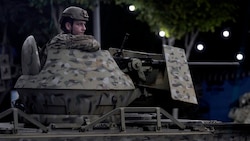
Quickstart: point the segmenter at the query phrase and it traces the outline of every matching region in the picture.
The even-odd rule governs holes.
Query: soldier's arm
[[[97,51],[100,49],[100,45],[99,43],[93,36],[89,35],[76,35],[75,37],[75,41],[72,45],[71,48],[79,49],[80,50],[92,52]]]
[[[69,35],[66,34],[59,36],[50,44],[50,48],[61,48],[74,49],[78,49],[83,51],[92,52],[98,51],[100,49],[100,45],[99,43],[93,36],[89,35]]]

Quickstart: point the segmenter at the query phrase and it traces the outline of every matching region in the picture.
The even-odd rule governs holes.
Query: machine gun
[[[125,72],[127,72],[130,76],[135,74],[136,71],[138,78],[131,77],[139,86],[143,86],[148,88],[166,90],[170,91],[172,99],[190,103],[197,104],[197,101],[194,88],[189,69],[187,61],[185,55],[184,50],[180,48],[169,46],[165,46],[163,50],[165,50],[163,54],[148,53],[136,51],[127,50],[123,50],[122,54],[119,58],[115,55],[121,50],[113,48],[109,48],[109,51],[114,58],[117,62],[118,66]]]
[[[183,49],[166,45],[163,49],[163,53],[161,54],[144,52],[128,50],[124,49],[125,44],[128,39],[129,34],[126,33],[120,48],[109,48],[109,51],[112,56],[121,70],[125,73],[129,75],[136,87],[140,88],[142,92],[143,97],[147,97],[155,100],[150,100],[150,102],[146,99],[137,99],[134,103],[141,101],[139,105],[147,105],[152,102],[154,106],[158,104],[161,107],[170,111],[174,108],[181,108],[186,107],[181,111],[186,111],[187,107],[193,104],[195,105],[198,103],[197,100],[189,68],[188,63],[186,59],[185,54]],[[165,102],[170,103],[166,106]],[[147,103],[143,104],[142,103]]]

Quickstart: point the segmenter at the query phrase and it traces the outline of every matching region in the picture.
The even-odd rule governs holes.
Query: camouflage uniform
[[[82,51],[92,52],[96,51],[100,49],[100,45],[98,41],[94,39],[94,37],[90,35],[75,35],[62,33],[57,35],[46,45],[46,49],[42,52],[41,52],[40,56],[41,56],[40,58],[42,66],[43,66],[46,60],[47,56],[48,49],[56,49],[60,48],[65,49],[78,49]]]
[[[100,44],[92,37],[94,36],[88,35],[81,35],[63,34],[57,34],[59,35],[55,36],[47,46],[47,49],[51,49],[49,48],[56,49],[60,48],[63,49],[78,49],[82,51],[93,52],[94,52],[100,49]]]

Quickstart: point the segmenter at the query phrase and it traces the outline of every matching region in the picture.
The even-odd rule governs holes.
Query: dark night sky
[[[110,47],[114,47],[119,48],[126,33],[129,33],[130,35],[125,45],[126,49],[138,50],[143,51],[160,53],[162,49],[161,48],[161,39],[154,33],[150,32],[149,28],[146,23],[143,23],[137,20],[135,13],[129,11],[124,7],[117,6],[111,5],[101,5],[101,30],[102,48],[106,49]],[[249,21],[249,5],[246,0],[245,2],[240,8],[240,12],[239,16],[236,20],[236,23],[229,22],[224,24],[213,33],[201,33],[198,38],[196,42],[200,41],[204,42],[206,46],[206,50],[200,53],[193,49],[190,59],[190,61],[215,61],[219,62],[224,61],[235,61],[234,57],[235,53],[241,50],[247,55],[246,60],[250,60],[248,56],[250,56],[249,45],[249,23],[246,22]],[[227,27],[231,29],[232,34],[230,39],[221,39],[221,30]],[[182,41],[177,41],[175,46],[179,47],[183,47]],[[245,61],[245,64],[248,63],[248,61]]]
[[[110,47],[112,47],[119,48],[121,45],[124,37],[126,33],[129,33],[129,37],[125,45],[126,50],[127,49],[138,50],[142,50],[150,52],[161,52],[161,39],[151,32],[147,24],[136,20],[136,16],[134,12],[129,12],[128,9],[118,6],[110,5],[112,6],[104,5],[101,8],[101,24],[102,24],[101,28],[102,36],[101,34],[102,42],[102,48],[106,49]]]

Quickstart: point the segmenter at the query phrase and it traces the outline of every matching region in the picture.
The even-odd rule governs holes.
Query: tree
[[[34,35],[39,45],[40,44],[44,44],[56,34],[60,32],[60,29],[58,21],[59,17],[64,9],[68,6],[73,5],[83,7],[87,9],[92,8],[96,2],[92,0],[70,0],[66,1],[62,0],[38,0],[40,1],[34,0],[2,0],[0,3],[0,23],[1,27],[3,27],[0,31],[1,34],[0,37],[2,37],[1,42],[2,45],[12,44],[12,43],[16,42],[16,39],[10,38],[11,34],[15,34],[20,36],[24,36],[26,37],[19,39],[23,41],[29,34]],[[7,49],[2,48],[3,52]]]
[[[163,30],[167,33],[166,36],[170,45],[174,45],[174,41],[184,39],[186,41],[184,46],[188,57],[196,39],[200,31],[201,32],[212,32],[223,23],[234,20],[235,16],[234,12],[237,8],[235,1],[237,0],[222,0],[218,1],[212,0],[195,0],[191,1],[175,0],[147,0],[147,2],[139,0],[99,0],[102,2],[114,2],[118,5],[133,4],[137,7],[137,18],[142,21],[148,24],[153,32],[158,33],[159,30]],[[9,40],[7,35],[9,29],[14,29],[9,26],[15,26],[15,32],[21,35],[33,34],[39,44],[44,44],[51,38],[60,31],[58,22],[59,16],[64,8],[70,5],[74,5],[89,9],[95,8],[95,1],[91,0],[70,0],[66,1],[62,0],[13,0],[11,1],[5,0],[0,1],[0,23],[2,27],[2,43],[5,43]],[[15,39],[11,39],[16,42]]]
[[[174,45],[174,40],[179,40],[184,38],[185,42],[184,46],[186,51],[187,58],[189,58],[191,50],[197,37],[200,32],[214,32],[216,28],[221,26],[224,23],[228,21],[235,21],[235,14],[238,7],[235,0],[222,0],[218,1],[212,0],[194,0],[190,1],[186,0],[147,0],[147,2],[139,0],[113,0],[117,5],[132,4],[136,7],[138,14],[138,19],[147,23],[150,27],[152,31],[157,33],[161,30],[165,31],[169,46],[170,45]]]
[[[51,33],[46,37],[52,38],[51,37],[60,32],[60,29],[58,21],[59,18],[65,8],[72,5],[81,7],[85,9],[92,10],[97,6],[98,2],[99,1],[104,1],[106,0],[67,0],[69,1],[61,0],[39,0],[41,1],[33,0],[29,0],[30,4],[31,7],[35,7],[39,12],[39,13],[47,15],[46,16],[47,20],[44,20],[48,23],[49,21],[49,27],[43,29],[47,29],[47,33]],[[52,34],[51,32],[52,30]],[[54,30],[55,29],[57,30]]]
[[[40,23],[42,20],[45,24],[46,22],[46,26],[42,28],[47,35],[45,36],[48,37],[47,41],[56,34],[58,34],[60,31],[60,27],[58,21],[60,17],[60,16],[65,8],[71,5],[80,6],[80,7],[84,6],[84,8],[89,8],[92,4],[93,6],[93,1],[89,0],[70,0],[66,1],[62,0],[38,0],[40,1],[34,0],[29,0],[30,6],[35,8],[41,15],[44,15],[42,19],[41,17]],[[40,29],[41,31],[41,28]]]
[[[1,41],[2,49],[1,53],[11,53],[7,50],[11,50],[10,46],[16,46],[16,45],[20,46],[22,45],[16,43],[20,40],[23,42],[24,38],[26,38],[27,34],[30,34],[39,35],[40,39],[44,40],[48,40],[48,38],[44,39],[44,37],[48,35],[48,28],[43,28],[44,24],[45,26],[46,27],[48,25],[49,19],[47,19],[46,14],[42,13],[38,10],[32,6],[29,0],[12,0],[10,1],[6,0],[2,0],[0,3],[0,23],[1,27],[4,27],[0,31],[1,34],[0,37],[2,37]]]

